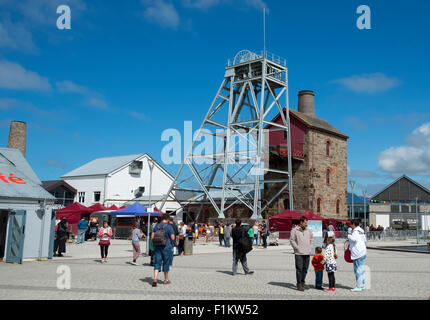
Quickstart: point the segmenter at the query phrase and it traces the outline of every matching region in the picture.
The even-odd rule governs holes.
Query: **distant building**
[[[420,229],[429,230],[430,222],[430,190],[421,185],[404,174],[392,183],[370,198],[369,211],[369,225],[388,227],[399,229],[416,229],[417,217],[418,214],[418,225]]]
[[[53,195],[56,199],[55,203],[64,207],[74,203],[75,198],[78,191],[66,182],[62,180],[52,180],[50,181],[42,181],[43,188]]]
[[[315,116],[314,91],[299,91],[298,96],[298,111],[290,109],[291,145],[293,180],[293,198],[294,210],[301,212],[309,211],[327,218],[347,219],[347,144],[348,136],[324,120]],[[270,168],[278,169],[286,171],[288,167],[287,156],[287,140],[284,131],[274,131],[269,134],[270,154]],[[269,215],[277,214],[289,208],[289,193],[287,188],[272,204],[267,211]],[[264,198],[269,201],[279,190],[279,186],[267,184],[264,191]],[[269,180],[283,177],[276,173],[271,172],[265,175],[265,180]],[[277,123],[282,122],[279,114],[271,121]],[[272,128],[269,124],[266,128]]]
[[[100,203],[106,206],[110,206],[114,204],[120,206],[125,203],[144,196],[149,196],[150,188],[150,164],[153,164],[151,196],[153,206],[161,199],[157,199],[155,195],[165,195],[168,191],[171,184],[174,178],[159,164],[147,154],[135,154],[130,155],[100,158],[96,159],[66,174],[61,177],[65,182],[77,190],[75,201],[87,206]],[[168,201],[162,211],[170,212],[177,209],[179,205],[173,201]]]
[[[0,261],[13,262],[21,263],[23,259],[46,258],[51,258],[53,253],[54,230],[55,224],[55,215],[52,210],[55,198],[42,187],[41,182],[24,157],[21,150],[9,148],[0,148]]]

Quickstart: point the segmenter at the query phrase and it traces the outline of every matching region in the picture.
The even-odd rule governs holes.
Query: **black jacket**
[[[235,250],[239,250],[239,241],[243,235],[244,236],[247,235],[246,231],[241,225],[240,227],[236,227],[232,229],[231,236],[233,240],[233,249]]]

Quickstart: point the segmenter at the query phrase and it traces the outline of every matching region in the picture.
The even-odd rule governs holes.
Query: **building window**
[[[80,203],[84,203],[85,201],[85,192],[78,192],[78,202]]]
[[[319,198],[317,200],[317,214],[321,215],[319,214],[321,214],[321,210],[322,200],[323,199]]]
[[[330,183],[330,169],[327,169],[326,172],[326,182],[328,186]]]
[[[101,193],[100,191],[95,191],[94,194],[94,202],[98,202],[100,201]]]
[[[330,141],[326,141],[326,156],[329,157],[330,155]]]
[[[340,201],[338,198],[336,201],[336,214],[338,214],[339,216],[340,212]]]

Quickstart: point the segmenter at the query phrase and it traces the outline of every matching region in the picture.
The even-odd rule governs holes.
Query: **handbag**
[[[353,259],[352,261],[351,256],[350,245],[348,241],[346,241],[344,245],[344,246],[348,245],[346,249],[344,251],[344,260],[348,263],[353,263]]]
[[[99,243],[99,245],[103,246],[107,246],[105,245],[109,246],[110,245],[110,241],[108,240],[100,240]]]

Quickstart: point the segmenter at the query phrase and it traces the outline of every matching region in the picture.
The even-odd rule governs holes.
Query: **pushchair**
[[[279,245],[278,240],[279,242],[279,232],[275,231],[277,232],[271,232],[268,237],[268,245],[273,246],[277,246]]]

